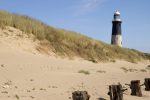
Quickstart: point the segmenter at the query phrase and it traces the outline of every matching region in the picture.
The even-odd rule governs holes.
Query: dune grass
[[[4,11],[0,11],[0,26],[2,29],[6,27],[6,26],[10,26],[19,29],[24,32],[24,33],[29,35],[32,34],[36,37],[36,39],[40,40],[42,44],[40,45],[43,46],[49,46],[49,49],[57,55],[68,57],[72,57],[77,56],[87,60],[91,61],[95,63],[100,62],[108,62],[115,61],[115,59],[120,59],[132,62],[136,62],[145,59],[150,59],[150,54],[142,53],[136,50],[126,49],[128,48],[122,48],[104,43],[100,41],[95,40],[88,37],[80,34],[80,33],[73,32],[61,29],[58,29],[47,25],[35,19],[31,18],[27,16],[21,16],[16,14],[12,14]],[[45,40],[49,42],[43,42],[41,41],[46,41]]]

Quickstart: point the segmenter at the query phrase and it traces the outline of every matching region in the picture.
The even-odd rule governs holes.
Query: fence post
[[[90,98],[90,96],[87,91],[76,91],[72,93],[72,99],[75,100],[89,100]]]
[[[145,83],[144,81],[145,89],[146,91],[150,91],[150,78],[145,78]]]
[[[141,89],[140,80],[132,80],[130,86],[131,91],[131,95],[142,97],[142,93]]]
[[[108,95],[110,96],[110,100],[123,100],[123,93],[126,89],[123,90],[122,85],[120,84],[116,85],[111,85],[109,86],[109,90]]]

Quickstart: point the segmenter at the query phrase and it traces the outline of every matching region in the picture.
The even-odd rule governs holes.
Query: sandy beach
[[[15,99],[24,100],[71,100],[72,92],[78,90],[88,91],[91,97],[90,100],[96,100],[99,98],[104,98],[107,100],[109,100],[109,96],[107,95],[108,91],[108,85],[120,83],[124,86],[125,82],[129,84],[131,80],[141,80],[141,84],[145,83],[144,82],[144,78],[150,78],[150,69],[146,66],[150,65],[150,61],[145,61],[137,63],[137,64],[124,61],[117,61],[113,63],[94,63],[77,58],[71,60],[66,58],[62,58],[54,56],[48,56],[40,53],[34,48],[37,44],[30,39],[25,36],[23,38],[16,35],[17,34],[11,34],[11,32],[6,32],[9,34],[5,34],[3,30],[0,33],[0,100],[17,100]],[[136,97],[130,95],[130,90],[128,86],[125,86],[129,89],[124,93],[124,100],[150,100],[150,92],[144,90],[143,86],[142,89],[143,97]],[[14,30],[14,33],[16,32],[19,33],[18,30]],[[81,71],[88,72],[87,74]]]

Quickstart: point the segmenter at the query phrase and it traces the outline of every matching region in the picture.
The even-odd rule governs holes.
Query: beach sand
[[[113,63],[94,63],[84,60],[80,58],[76,58],[71,60],[66,58],[62,58],[54,56],[48,56],[40,53],[34,48],[38,43],[34,42],[29,38],[27,36],[19,37],[15,34],[11,34],[11,31],[4,33],[4,31],[0,30],[0,100],[18,100],[16,99],[23,100],[72,100],[72,92],[78,90],[84,91],[88,91],[89,95],[91,96],[90,100],[96,100],[99,98],[104,98],[109,100],[109,96],[107,95],[108,91],[108,86],[114,84],[120,83],[124,86],[125,82],[129,84],[131,80],[141,80],[141,84],[145,83],[144,82],[144,78],[150,78],[150,68],[147,67],[150,63],[149,61],[141,62],[137,63],[137,64],[119,60]],[[124,92],[124,100],[150,100],[150,92],[144,90],[144,85],[142,88],[143,97],[130,96],[130,89],[127,85],[128,90]],[[18,30],[12,29],[14,33],[19,33]],[[88,72],[88,74],[80,72],[82,71]]]

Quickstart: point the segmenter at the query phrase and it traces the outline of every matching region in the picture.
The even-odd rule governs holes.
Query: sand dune
[[[14,100],[18,99],[23,100],[70,100],[73,91],[78,90],[84,90],[88,91],[91,96],[90,100],[97,100],[97,98],[104,98],[109,100],[109,96],[107,95],[108,89],[108,85],[115,84],[119,82],[124,85],[126,83],[130,83],[131,80],[137,80],[135,79],[141,80],[141,84],[143,83],[144,79],[150,77],[150,69],[146,66],[150,65],[150,62],[146,61],[135,64],[123,61],[118,61],[114,63],[99,63],[97,64],[83,60],[84,59],[77,58],[73,60],[70,60],[66,58],[61,58],[53,56],[47,56],[39,53],[35,48],[38,44],[38,41],[33,41],[32,35],[30,39],[28,36],[23,36],[19,30],[9,28],[6,30],[0,30],[0,88],[0,100]],[[142,87],[143,97],[130,96],[130,89],[125,92],[124,96],[124,100],[134,100],[132,99],[141,100],[150,100],[150,92],[144,91],[144,87]],[[89,74],[79,73],[80,70],[89,72]]]

